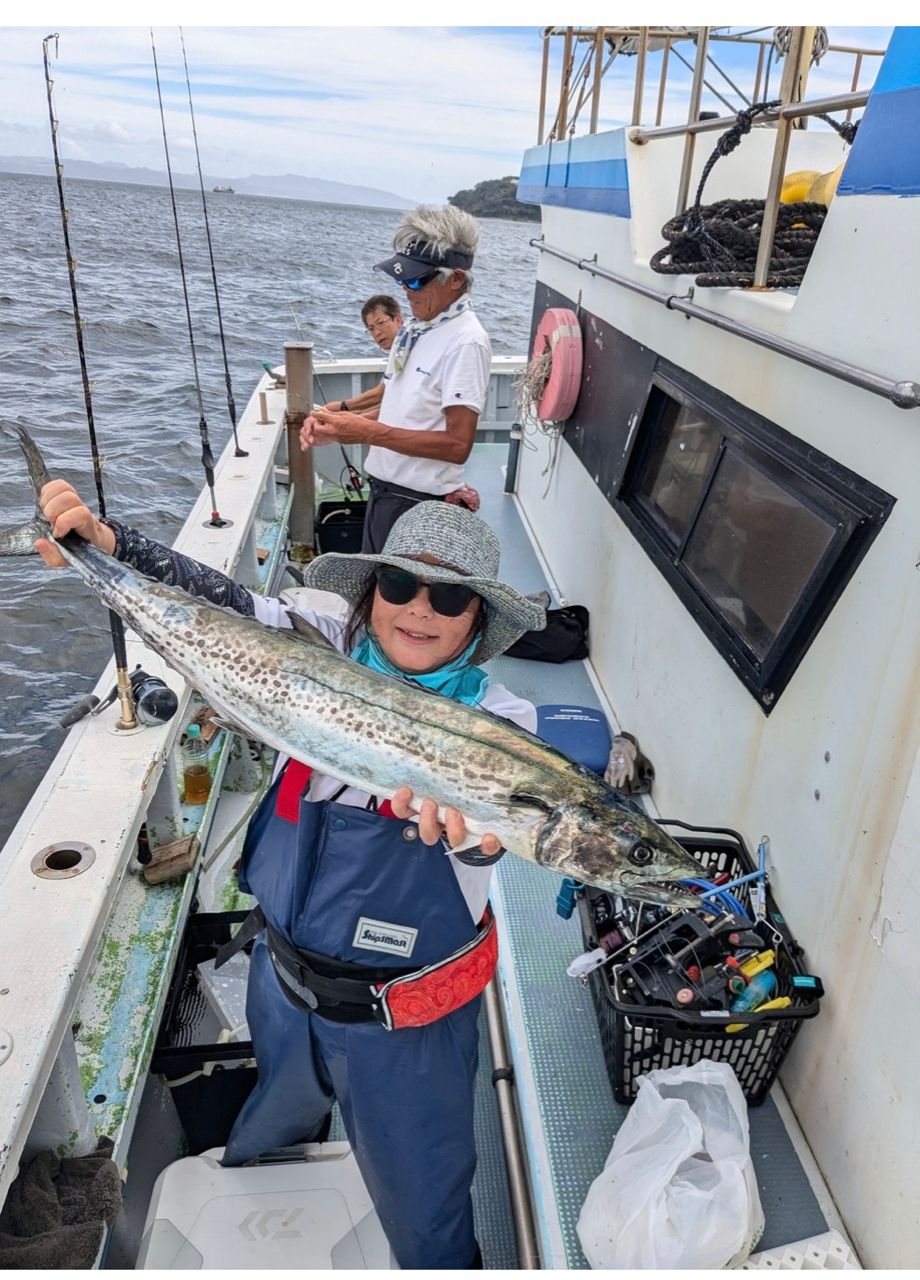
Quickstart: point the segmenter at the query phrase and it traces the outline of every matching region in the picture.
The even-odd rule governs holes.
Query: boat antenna
[[[86,414],[100,517],[104,518],[106,513],[102,468],[96,435],[92,399],[92,384],[89,380],[83,336],[85,325],[80,313],[76,281],[77,260],[73,257],[69,234],[69,212],[65,203],[62,166],[57,145],[58,122],[55,116],[52,91],[54,82],[50,74],[49,45],[54,40],[56,58],[58,54],[59,33],[54,33],[45,37],[42,43],[51,137],[65,250],[67,262]],[[121,712],[117,727],[124,730],[137,728],[134,699],[128,668],[124,627],[120,617],[109,609],[109,619],[116,670],[117,689]]]
[[[211,499],[211,519],[204,523],[209,527],[227,527],[232,523],[221,518],[218,510],[214,484],[214,463],[205,415],[196,355],[191,314],[173,180],[170,161],[160,80],[153,31],[151,26],[150,34],[169,187],[176,237],[178,256],[186,314],[195,386],[199,410],[199,430],[202,448],[201,459]]]
[[[221,310],[218,285],[207,208],[190,82],[183,31],[180,26],[179,31],[186,77],[190,113],[207,241],[212,278],[227,392],[228,410],[233,433],[236,457],[247,457],[249,453],[241,448],[237,434],[237,417],[227,353]]]

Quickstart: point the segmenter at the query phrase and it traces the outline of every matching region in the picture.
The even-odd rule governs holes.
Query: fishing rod
[[[227,354],[218,287],[207,208],[190,82],[183,31],[179,28],[187,86],[189,105],[201,196],[204,221],[209,255],[222,354],[223,358],[229,415],[233,434],[236,457],[247,457],[249,453],[241,448],[237,434],[237,415]]]
[[[60,160],[57,142],[58,124],[54,110],[48,48],[52,40],[55,44],[55,58],[58,54],[59,33],[54,33],[45,37],[42,43],[52,146],[71,296],[93,466],[100,518],[105,518],[106,510],[102,470],[96,435],[92,399],[92,386],[88,374],[83,336],[85,325],[80,313],[76,281],[77,260],[73,257],[69,234],[69,211],[66,207],[63,184],[63,167]],[[123,730],[137,728],[133,690],[129,675],[123,622],[117,614],[108,610],[116,669],[117,693],[122,713],[116,727]]]
[[[204,524],[209,527],[229,527],[232,522],[221,518],[217,506],[214,476],[214,462],[204,410],[194,339],[193,328],[173,179],[168,146],[163,103],[153,29],[150,27],[150,34],[169,187],[176,237],[178,255],[191,353],[194,379],[199,411],[199,430],[202,448],[201,459],[211,499],[211,519]]]

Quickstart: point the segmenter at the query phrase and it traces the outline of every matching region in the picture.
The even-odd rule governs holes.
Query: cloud
[[[238,27],[192,26],[183,28],[202,163],[206,172],[231,178],[252,173],[293,172],[374,186],[426,199],[438,199],[485,178],[518,171],[525,149],[536,142],[542,46],[539,28],[439,27]],[[137,27],[74,27],[61,30],[59,56],[53,60],[55,103],[63,137],[81,143],[84,159],[122,159],[129,144],[134,164],[163,168],[163,149],[149,30]],[[7,28],[0,33],[0,117],[33,135],[35,155],[47,148],[47,106],[41,60],[43,28]],[[158,27],[154,34],[169,144],[185,158],[192,146],[182,45],[177,27]],[[614,127],[631,119],[634,59],[619,58],[605,80],[601,108],[602,127]],[[829,53],[811,79],[813,92],[849,92],[853,59]],[[664,123],[685,120],[690,73],[671,57]],[[733,78],[745,68],[753,74],[754,49],[722,44],[716,57]],[[884,44],[890,29],[830,28],[835,44]],[[650,57],[645,115],[655,112],[660,54]],[[558,94],[560,41],[554,42],[549,99]],[[730,103],[742,103],[714,73],[708,77]],[[866,58],[863,85],[871,84],[878,61]],[[724,112],[727,108],[708,92],[703,107]]]

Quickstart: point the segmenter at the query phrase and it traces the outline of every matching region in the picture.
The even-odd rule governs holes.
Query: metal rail
[[[765,287],[769,276],[783,180],[792,130],[795,120],[784,113],[793,102],[797,107],[804,99],[811,54],[816,27],[793,27],[784,66],[780,90],[780,98],[784,105],[777,127],[770,173],[762,218],[753,283],[756,288]]]
[[[776,108],[763,112],[758,119],[768,122],[781,118],[790,119],[845,110],[849,111],[865,105],[870,98],[867,92],[845,94],[793,104],[783,108]],[[629,141],[642,146],[656,139],[723,130],[735,125],[736,117],[731,115],[677,125],[652,128],[633,128],[629,134]]]
[[[518,1254],[519,1269],[541,1269],[525,1162],[518,1130],[512,1081],[512,1070],[508,1051],[496,981],[493,976],[484,993],[489,1037],[494,1068],[492,1077],[501,1129]]]
[[[669,310],[676,311],[751,342],[886,399],[900,409],[920,409],[920,383],[910,380],[892,380],[826,354],[717,314],[692,302],[689,298],[674,294],[667,294],[599,266],[596,259],[581,258],[545,244],[539,236],[529,242],[541,251],[665,306]]]
[[[582,106],[589,101],[591,105],[590,134],[598,130],[600,111],[600,82],[617,57],[616,40],[628,37],[636,41],[637,62],[633,104],[641,100],[645,87],[646,61],[652,42],[663,48],[655,120],[657,126],[662,118],[670,55],[675,45],[681,42],[696,44],[699,55],[700,36],[706,31],[708,47],[701,61],[711,61],[723,77],[728,78],[712,57],[712,45],[717,44],[745,45],[758,50],[751,101],[758,101],[764,76],[765,53],[774,46],[772,30],[769,35],[730,35],[718,28],[622,27],[564,27],[548,26],[543,29],[543,65],[541,79],[538,143],[560,139],[573,131]],[[563,37],[566,44],[559,95],[560,105],[547,138],[544,127],[549,71],[549,46],[553,37]],[[575,61],[575,45],[593,44],[593,84],[586,62],[584,66],[585,78],[581,98],[569,117],[568,104]],[[882,56],[885,50],[839,44],[828,44],[825,52],[852,55],[855,62],[851,87],[854,94],[858,89],[860,76],[865,58]],[[602,52],[609,40],[612,51],[610,57],[605,60]],[[637,124],[634,108],[632,124]],[[852,106],[840,107],[852,112]],[[695,122],[691,111],[689,123]]]

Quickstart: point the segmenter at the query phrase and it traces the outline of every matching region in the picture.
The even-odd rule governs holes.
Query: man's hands
[[[375,423],[365,415],[348,412],[334,412],[325,407],[313,411],[305,420],[300,431],[300,443],[302,449],[334,443],[349,444],[372,443],[375,431]]]
[[[56,538],[60,538],[71,531],[80,535],[93,545],[109,554],[113,554],[115,549],[115,535],[111,528],[101,523],[92,513],[70,484],[63,480],[56,479],[43,486],[40,496],[40,504]],[[46,539],[39,539],[34,546],[47,566],[54,568],[67,567],[67,562],[52,542]]]
[[[432,798],[423,799],[419,805],[415,805],[410,787],[401,787],[391,799],[392,810],[397,817],[404,820],[418,815],[418,826],[421,839],[427,845],[436,845],[444,834],[451,848],[464,844],[468,835],[464,819],[460,812],[452,808],[445,809],[445,822],[443,826],[437,816],[438,806]],[[481,852],[489,857],[497,854],[502,847],[499,838],[490,832],[482,836],[480,844]]]

